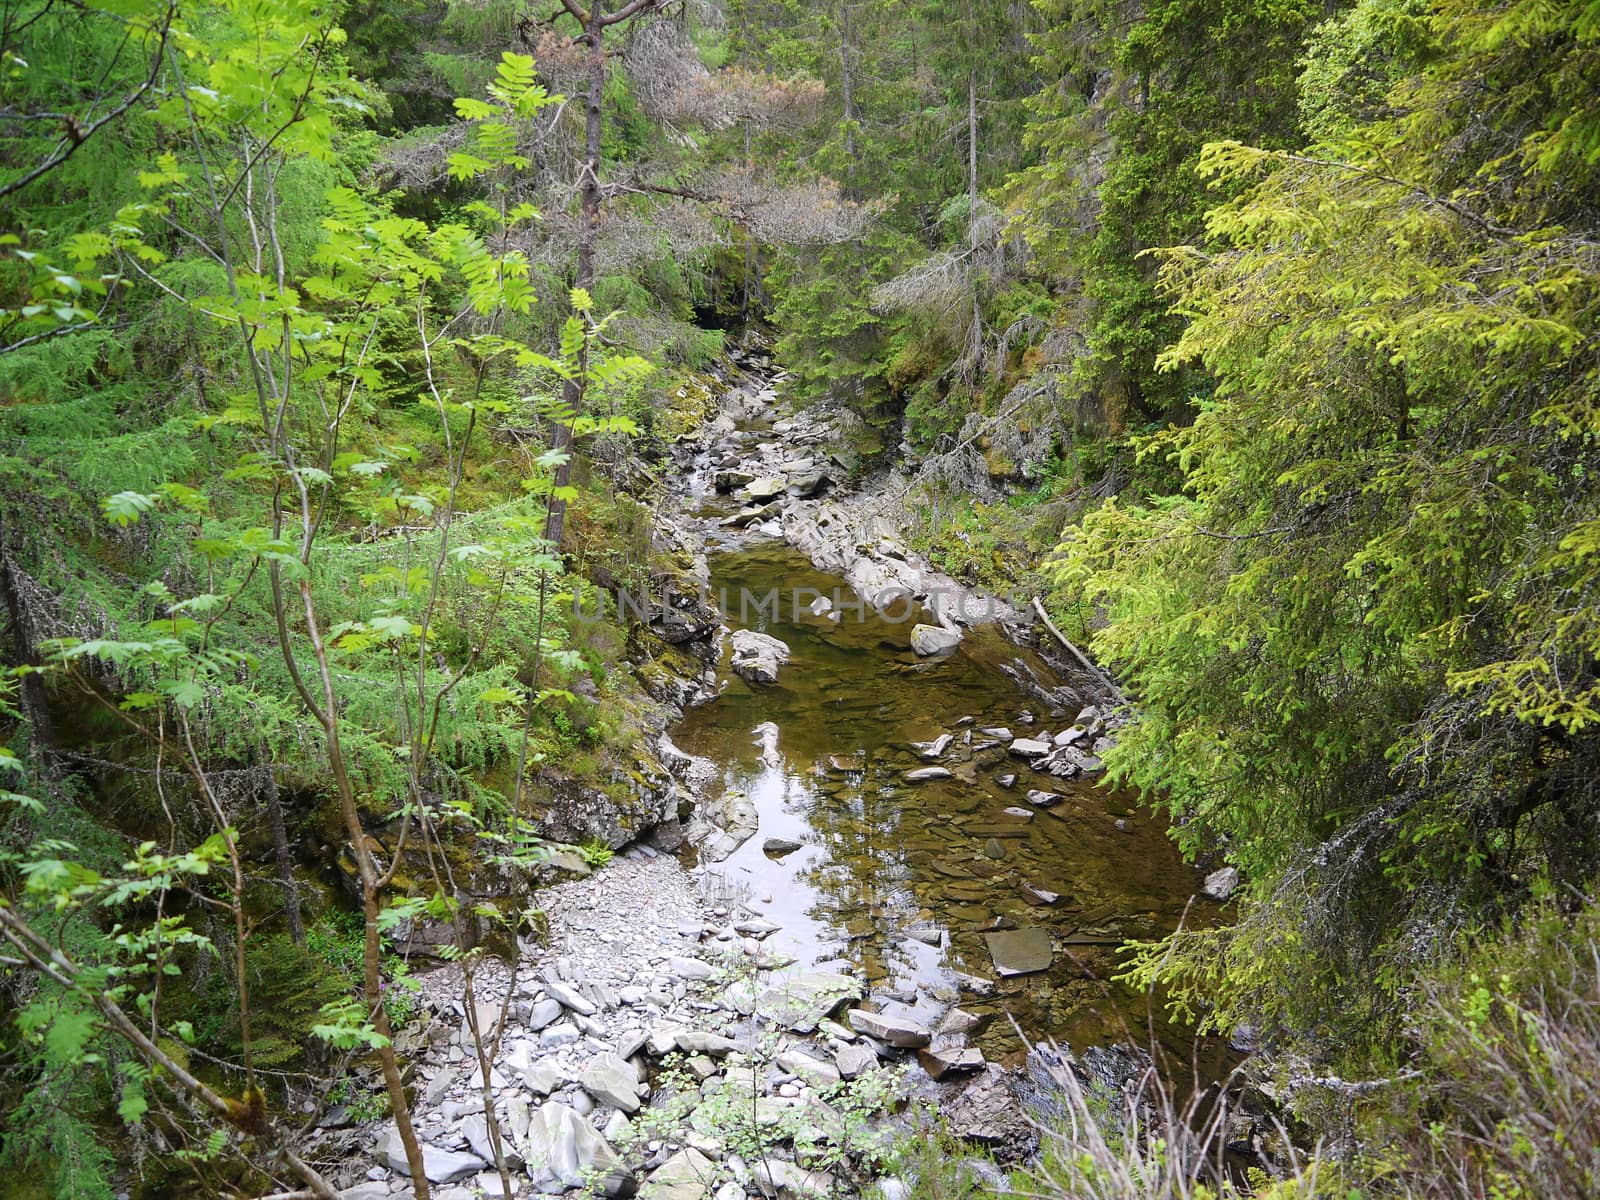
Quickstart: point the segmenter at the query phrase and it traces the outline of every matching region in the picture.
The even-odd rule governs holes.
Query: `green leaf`
[[[137,523],[144,513],[154,510],[158,501],[158,496],[131,491],[123,491],[102,500],[102,510],[114,526],[125,527]]]

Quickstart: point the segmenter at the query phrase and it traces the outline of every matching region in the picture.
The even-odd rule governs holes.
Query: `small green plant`
[[[328,1096],[329,1105],[344,1106],[351,1121],[357,1124],[364,1124],[384,1118],[389,1114],[388,1098],[385,1093],[360,1086],[353,1078],[346,1077],[339,1080]]]
[[[609,846],[597,839],[591,839],[577,847],[577,852],[590,867],[597,869],[607,866],[614,859],[614,852]]]

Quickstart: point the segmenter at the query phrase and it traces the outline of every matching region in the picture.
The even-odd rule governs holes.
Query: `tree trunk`
[[[586,36],[589,51],[585,133],[585,153],[580,190],[581,209],[575,287],[589,291],[593,289],[599,217],[603,87],[605,82],[604,21],[600,0],[592,0]],[[573,422],[579,414],[584,399],[581,377],[564,381],[562,399],[564,411],[553,430],[552,448],[566,452],[566,460],[557,467],[553,483],[559,494],[553,495],[548,509],[545,535],[558,553],[563,538],[566,501],[558,492],[570,486],[574,451]]]
[[[967,113],[968,153],[969,245],[973,265],[971,272],[972,326],[971,341],[974,378],[980,368],[979,357],[983,341],[983,327],[976,259],[979,235],[978,222],[978,124],[976,100],[976,65],[968,71],[968,109]]]
[[[854,135],[854,125],[856,118],[854,99],[854,80],[852,68],[852,39],[849,4],[842,4],[840,12],[840,42],[842,117],[845,127],[846,177],[847,183],[853,178],[856,149]]]
[[[0,526],[0,600],[4,605],[11,640],[14,666],[37,665],[37,633],[18,587],[17,577],[20,573],[5,542],[4,529]],[[41,676],[32,673],[21,676],[19,684],[19,700],[22,714],[28,726],[34,756],[40,769],[47,774],[53,771],[55,741],[46,690]]]
[[[363,967],[363,993],[371,1024],[384,1041],[376,1052],[390,1101],[391,1113],[406,1154],[415,1200],[429,1200],[430,1192],[424,1169],[420,1143],[412,1121],[407,1096],[390,1035],[392,1030],[382,996],[380,915],[383,883],[361,817],[340,739],[338,702],[328,650],[323,640],[309,581],[302,577],[299,588],[308,637],[318,669],[322,691],[320,711],[330,768],[360,882],[364,922]]]
[[[294,878],[281,800],[273,768],[269,763],[265,768],[266,774],[265,794],[269,827],[279,879],[283,889],[285,912],[291,938],[296,945],[305,945],[305,935],[296,882]]]
[[[968,111],[967,118],[969,147],[968,166],[969,219],[976,217],[978,198],[978,123],[976,101],[976,67],[974,66],[968,73]]]

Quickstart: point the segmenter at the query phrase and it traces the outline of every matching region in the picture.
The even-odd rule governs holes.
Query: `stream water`
[[[991,627],[974,630],[950,654],[920,659],[909,647],[913,621],[892,622],[867,609],[844,607],[836,621],[792,601],[795,594],[852,597],[849,587],[776,539],[730,544],[711,538],[708,558],[713,596],[723,596],[726,622],[777,636],[793,651],[775,685],[751,686],[722,666],[720,697],[691,710],[671,736],[681,748],[718,764],[721,787],[743,791],[759,812],[760,830],[723,862],[701,865],[715,886],[752,900],[781,929],[765,945],[805,966],[848,959],[872,985],[875,1000],[932,1018],[957,997],[966,1008],[1009,1015],[1029,1041],[1048,1037],[1076,1047],[1156,1038],[1168,1052],[1215,1078],[1227,1050],[1164,1023],[1158,1004],[1114,982],[1118,942],[1170,932],[1199,888],[1200,875],[1182,861],[1162,825],[1125,795],[1088,779],[1063,780],[1037,774],[982,729],[1005,726],[1018,735],[1070,726],[1077,711],[1050,711],[1001,668],[1022,664],[1046,684],[1058,682],[1050,666]],[[1047,930],[1054,953],[1048,969],[1024,975],[999,976],[986,933],[1016,928]],[[991,1020],[977,1042],[989,1058],[1013,1061],[1025,1048],[1010,1020]],[[938,764],[954,772],[950,779],[910,783],[905,773],[930,765],[911,745],[954,735]],[[689,502],[710,527],[725,505],[691,482]],[[1056,806],[1037,809],[1023,799],[1030,787],[1062,793]],[[767,838],[791,839],[802,847],[786,855],[763,851]],[[775,591],[780,602],[759,607],[738,600]],[[1047,904],[1027,888],[1060,897]]]

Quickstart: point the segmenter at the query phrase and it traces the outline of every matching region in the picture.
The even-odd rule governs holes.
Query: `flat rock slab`
[[[911,1019],[862,1009],[851,1009],[846,1016],[850,1024],[857,1032],[876,1039],[896,1048],[913,1049],[927,1046],[931,1040],[931,1033],[926,1027]]]
[[[985,939],[997,972],[1003,976],[1009,976],[1033,973],[1049,969],[1053,956],[1051,937],[1047,928],[1030,928],[987,933]]]
[[[950,1047],[937,1049],[925,1049],[918,1051],[918,1060],[932,1079],[940,1080],[950,1076],[983,1070],[985,1059],[980,1049],[973,1047]]]
[[[475,1154],[445,1149],[424,1143],[421,1147],[424,1172],[429,1182],[443,1184],[456,1182],[484,1170],[488,1164]],[[392,1170],[404,1175],[410,1175],[409,1164],[397,1130],[391,1125],[380,1139],[376,1148],[377,1158]]]
[[[907,771],[904,778],[910,782],[919,782],[949,779],[953,777],[953,773],[950,769],[943,767],[927,767]]]

